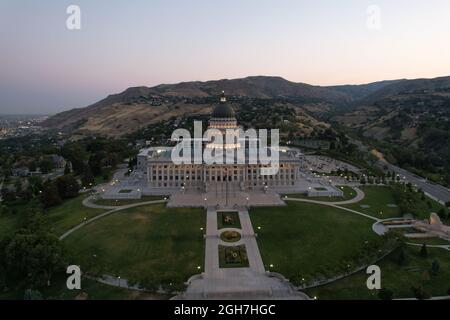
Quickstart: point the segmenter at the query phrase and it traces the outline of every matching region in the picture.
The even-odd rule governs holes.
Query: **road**
[[[414,185],[421,189],[430,196],[441,203],[445,203],[450,201],[450,190],[444,186],[431,182],[424,178],[416,175],[406,170],[391,164],[387,162],[384,158],[382,153],[376,150],[372,150],[372,154],[374,154],[379,160],[378,165],[382,168],[387,167],[389,171],[393,171],[400,176],[401,179]],[[349,137],[350,141],[357,146],[359,150],[369,152],[370,149],[366,146],[360,141],[353,139]]]
[[[393,165],[384,161],[380,160],[380,164],[387,167],[389,171],[393,171],[400,176],[401,179],[411,183],[411,184],[420,188],[426,193],[437,200],[443,203],[450,201],[450,190],[443,186],[427,180],[399,167]]]

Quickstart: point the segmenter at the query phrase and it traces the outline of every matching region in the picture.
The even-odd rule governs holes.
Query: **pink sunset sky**
[[[321,85],[357,84],[389,79],[433,77],[450,75],[450,1],[446,0],[371,0],[320,0],[316,1],[284,0],[228,0],[178,1],[172,0],[132,1],[99,0],[61,1],[2,0],[0,4],[0,37],[2,48],[0,55],[0,113],[52,113],[76,107],[83,107],[132,86],[148,86],[185,81],[246,77],[252,75],[277,75],[292,81]],[[68,30],[66,26],[67,6],[77,4],[81,10],[81,30]]]

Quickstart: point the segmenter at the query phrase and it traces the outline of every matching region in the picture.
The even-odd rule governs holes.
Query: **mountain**
[[[418,138],[417,132],[417,128],[422,127],[425,121],[430,121],[429,117],[435,117],[439,119],[441,115],[447,114],[450,110],[450,76],[431,79],[396,80],[380,88],[356,101],[356,107],[342,115],[336,115],[332,120],[340,123],[361,130],[365,136],[375,138],[381,140],[388,139],[398,142],[410,142]]]
[[[60,113],[50,118],[43,124],[47,127],[84,134],[94,133],[114,136],[129,133],[141,127],[171,118],[185,115],[210,113],[222,89],[231,100],[260,99],[289,99],[294,100],[297,106],[301,104],[313,108],[326,108],[331,105],[346,104],[353,100],[350,94],[330,88],[291,82],[280,77],[253,76],[241,79],[185,82],[174,84],[163,84],[153,87],[132,87],[118,94],[113,94],[98,102],[85,108],[74,109]],[[240,107],[238,102],[235,107]]]
[[[425,94],[431,92],[437,92],[450,87],[450,77],[439,77],[437,78],[429,79],[397,80],[390,83],[367,95],[361,99],[360,104],[363,105],[370,105],[387,98],[395,96],[410,94]]]
[[[361,85],[319,86],[292,82],[280,77],[266,76],[252,76],[239,79],[225,79],[202,82],[198,81],[159,85],[152,87],[131,87],[120,93],[111,95],[88,107],[69,110],[58,114],[48,119],[44,125],[50,128],[81,134],[100,134],[108,136],[117,136],[129,133],[153,123],[187,115],[200,115],[209,113],[222,89],[237,109],[242,103],[251,99],[257,106],[258,100],[286,100],[300,113],[315,117],[321,117],[322,112],[335,113],[339,111],[342,114],[332,119],[349,126],[364,126],[381,117],[382,112],[389,113],[394,105],[406,99],[417,99],[432,91],[435,99],[439,94],[439,90],[445,90],[450,84],[450,77],[432,79],[400,80],[382,81]],[[383,111],[389,105],[389,111]],[[343,115],[342,113],[352,109]]]
[[[450,76],[430,79],[400,80],[385,86],[359,100],[356,107],[343,114],[336,115],[330,120],[351,128],[370,143],[380,149],[388,157],[389,161],[394,162],[419,174],[442,183],[450,184],[450,123]]]
[[[398,83],[404,80],[386,80],[384,81],[380,81],[367,84],[359,85],[350,85],[330,86],[326,88],[343,93],[351,97],[354,102],[358,102],[367,97],[370,96],[379,90],[392,84]]]

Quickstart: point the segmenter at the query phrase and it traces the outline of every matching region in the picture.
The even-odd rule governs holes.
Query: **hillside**
[[[298,122],[319,123],[323,113],[334,114],[332,121],[357,129],[366,136],[382,140],[412,144],[420,142],[421,131],[417,130],[425,120],[429,122],[430,108],[444,115],[448,101],[450,82],[450,77],[430,79],[400,80],[381,81],[362,85],[347,85],[323,87],[291,82],[280,77],[255,76],[241,79],[185,82],[174,84],[163,84],[153,87],[131,87],[120,93],[111,95],[88,107],[75,109],[60,113],[48,119],[44,124],[48,127],[77,134],[98,134],[108,136],[118,136],[127,134],[155,123],[160,123],[170,119],[209,114],[217,100],[217,96],[223,89],[236,110],[245,105],[256,107],[269,101],[274,107],[278,103],[287,103],[299,115]]]
[[[346,113],[334,116],[331,120],[352,129],[371,144],[382,150],[388,157],[391,162],[395,162],[402,166],[407,167],[442,183],[450,184],[450,131],[450,76],[432,79],[402,80],[383,87],[359,101],[357,107]]]
[[[132,87],[119,94],[113,94],[90,106],[60,113],[47,120],[44,125],[48,127],[80,134],[88,134],[92,133],[110,136],[118,136],[129,133],[153,123],[157,123],[175,117],[181,117],[187,115],[199,115],[211,112],[212,105],[217,102],[217,96],[223,89],[232,101],[236,102],[236,109],[242,103],[250,99],[294,99],[296,106],[302,105],[316,108],[332,104],[345,103],[352,99],[350,95],[336,90],[299,83],[294,83],[278,77],[265,77],[259,76],[240,79],[199,82],[186,82],[170,85],[164,84],[153,87]]]

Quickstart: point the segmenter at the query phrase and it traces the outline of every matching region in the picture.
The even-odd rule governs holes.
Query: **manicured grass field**
[[[144,196],[139,199],[116,199],[118,200],[112,199],[98,199],[94,201],[93,202],[93,203],[98,205],[113,206],[119,206],[137,203],[142,202],[158,200],[162,200],[166,197],[162,196]]]
[[[388,204],[395,204],[395,202],[392,190],[388,187],[380,186],[365,186],[360,189],[365,193],[365,197],[363,200],[353,204],[343,205],[343,206],[378,218],[383,219],[397,217],[401,216],[399,207],[389,207]],[[367,208],[361,207],[361,205],[370,206]]]
[[[378,186],[365,186],[360,188],[365,194],[365,198],[361,201],[357,203],[345,205],[344,206],[367,214],[382,219],[397,217],[401,217],[400,209],[397,207],[388,207],[388,204],[395,204],[395,202],[392,189],[390,187]],[[415,195],[418,202],[414,209],[416,213],[416,218],[425,219],[429,218],[431,212],[438,212],[443,206],[437,202],[427,197],[422,201],[420,194],[416,193]],[[361,205],[368,205],[368,208],[361,207]]]
[[[137,281],[147,288],[157,288],[159,284],[180,288],[191,275],[199,273],[203,270],[204,254],[204,245],[203,232],[199,229],[205,227],[205,215],[202,209],[180,208],[167,208],[161,204],[133,208],[118,212],[87,225],[69,236],[64,241],[67,247],[74,256],[74,263],[81,264],[82,270],[119,276],[125,279]]]
[[[259,228],[257,241],[266,269],[279,272],[292,281],[298,283],[299,279],[305,278],[306,283],[323,274],[327,276],[334,275],[341,272],[343,267],[351,266],[355,254],[371,244],[381,240],[371,229],[372,220],[336,208],[320,205],[290,201],[286,207],[268,207],[251,209],[250,214],[254,228]]]
[[[329,202],[335,202],[349,200],[355,197],[356,195],[356,191],[354,191],[351,187],[345,186],[339,186],[339,187],[343,192],[343,196],[341,197],[336,197],[332,196],[326,197],[308,197],[307,195],[303,194],[288,194],[285,196],[292,198],[300,198],[314,200]]]
[[[444,250],[428,248],[428,258],[424,258],[419,255],[420,247],[415,247],[407,246],[406,250],[407,264],[403,266],[399,265],[395,260],[395,253],[387,257],[377,264],[381,267],[381,287],[392,290],[394,294],[394,298],[409,298],[413,297],[411,286],[422,286],[426,292],[433,296],[439,296],[448,295],[447,289],[450,289],[450,253]],[[315,296],[319,299],[378,299],[377,294],[377,290],[368,290],[366,284],[368,275],[363,271],[356,274],[330,284],[323,286],[306,290],[306,293],[312,297]],[[431,264],[434,259],[440,260],[440,270],[436,276],[430,274]]]
[[[87,197],[87,193],[86,195],[81,195],[75,198],[64,201],[64,203],[58,206],[47,209],[45,213],[46,216],[52,229],[56,235],[60,235],[69,229],[77,225],[83,221],[85,217],[88,219],[107,211],[102,209],[94,209],[83,206],[82,202],[85,197]]]

